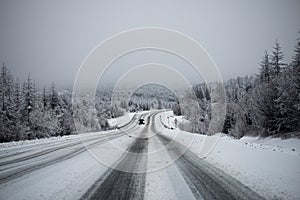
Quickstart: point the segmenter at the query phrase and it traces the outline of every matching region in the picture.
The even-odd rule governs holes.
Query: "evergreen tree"
[[[294,51],[294,55],[291,64],[292,68],[292,72],[294,76],[293,79],[293,81],[295,85],[296,92],[299,94],[300,88],[300,38],[298,39],[297,39]]]
[[[276,41],[273,48],[271,59],[271,66],[272,66],[271,70],[272,74],[272,78],[278,77],[282,69],[282,67],[286,65],[286,64],[282,62],[284,55],[281,49],[282,49],[277,39]]]
[[[33,85],[32,81],[31,76],[32,75],[28,74],[27,81],[24,85],[23,88],[24,101],[23,110],[24,120],[25,118],[28,123],[29,126],[30,124],[30,114],[33,109]]]
[[[43,109],[46,110],[47,108],[48,103],[46,102],[48,102],[47,95],[46,87],[44,85],[43,90],[43,94],[42,98],[43,104]]]
[[[263,59],[260,64],[261,68],[260,69],[260,74],[259,76],[261,81],[265,82],[269,82],[270,80],[270,69],[269,56],[267,52],[268,51],[265,51],[265,55],[264,55]]]
[[[0,90],[1,94],[1,107],[2,111],[5,111],[6,109],[6,103],[7,87],[7,68],[5,63],[4,62],[2,67],[1,74],[1,92]]]
[[[53,82],[50,89],[51,98],[50,96],[50,105],[52,110],[54,110],[58,105],[58,94],[55,88],[55,84]]]

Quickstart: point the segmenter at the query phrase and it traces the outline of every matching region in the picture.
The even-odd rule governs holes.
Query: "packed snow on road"
[[[299,139],[289,139],[245,137],[238,140],[223,134],[208,136],[190,133],[179,130],[176,124],[184,120],[183,116],[175,117],[172,112],[153,111],[134,114],[129,114],[110,123],[119,126],[126,125],[122,128],[108,131],[36,140],[6,143],[0,144],[1,149],[0,170],[0,193],[1,199],[104,199],[186,199],[233,198],[246,199],[261,198],[274,199],[278,198],[291,199],[298,199],[300,195],[298,188],[300,184],[300,143]],[[212,139],[217,142],[205,157],[201,156],[201,148],[204,143]],[[138,125],[138,118],[144,118],[147,122],[143,125]]]

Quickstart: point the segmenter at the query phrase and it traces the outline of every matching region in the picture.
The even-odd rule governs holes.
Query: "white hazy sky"
[[[299,37],[300,23],[300,0],[230,0],[224,1],[218,0],[171,0],[167,1],[161,0],[144,1],[140,0],[117,1],[111,0],[104,1],[74,0],[0,0],[0,62],[5,62],[13,73],[21,79],[25,78],[29,71],[33,78],[40,84],[48,84],[54,81],[61,86],[72,86],[77,70],[84,59],[93,48],[108,37],[122,31],[139,27],[160,27],[172,29],[182,32],[193,38],[206,49],[219,68],[224,79],[241,75],[253,74],[257,72],[258,65],[265,49],[271,50],[275,40],[278,39],[281,44],[286,55],[286,60],[291,59],[295,39]],[[143,55],[147,58],[147,52]]]

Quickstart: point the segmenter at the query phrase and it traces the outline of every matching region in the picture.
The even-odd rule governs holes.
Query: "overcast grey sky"
[[[251,0],[247,1],[237,0],[218,1],[214,0],[207,1],[195,0],[190,1],[176,0],[165,1],[161,0],[143,1],[139,0],[117,1],[109,0],[105,1],[75,0],[0,0],[0,62],[6,62],[12,72],[21,79],[25,79],[27,72],[31,73],[33,78],[40,84],[48,84],[54,81],[61,86],[72,86],[77,71],[82,61],[95,46],[113,34],[129,29],[140,27],[162,27],[176,30],[184,33],[193,38],[205,48],[218,66],[224,79],[241,75],[253,74],[257,72],[258,65],[265,49],[271,50],[275,40],[278,39],[282,46],[288,61],[292,55],[295,39],[299,37],[300,23],[300,0]]]

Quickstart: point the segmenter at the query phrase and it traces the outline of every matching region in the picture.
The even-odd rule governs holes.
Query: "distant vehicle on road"
[[[144,121],[144,119],[139,119],[139,123],[138,124],[140,125],[145,124]]]

